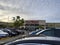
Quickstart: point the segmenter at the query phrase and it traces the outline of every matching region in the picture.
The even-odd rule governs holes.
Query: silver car
[[[20,39],[13,41],[3,44],[1,45],[60,45],[60,38],[56,37],[51,37],[45,36],[47,37],[28,37]]]
[[[5,37],[9,35],[8,33],[4,32],[1,30],[0,31],[0,38]]]

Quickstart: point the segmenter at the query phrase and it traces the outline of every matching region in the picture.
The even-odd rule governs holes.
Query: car
[[[0,38],[7,37],[9,34],[5,32],[4,33],[1,29],[0,32]]]
[[[27,37],[20,39],[19,39],[5,43],[1,44],[2,45],[60,45],[60,38],[56,37],[52,37],[46,36],[44,37]]]
[[[38,35],[42,34],[48,36],[59,37],[60,37],[60,29],[52,28],[53,29],[48,29],[42,30],[36,33],[36,35]]]
[[[9,29],[3,29],[1,30],[9,34],[9,36],[16,36],[18,34],[16,32]]]
[[[28,34],[30,35],[37,35],[35,34],[41,31],[42,30],[35,30],[37,31],[33,31]]]
[[[15,30],[17,32],[21,35],[23,35],[27,34],[27,31],[23,30],[17,30],[19,29]]]
[[[43,32],[47,31],[45,32],[50,31],[46,29],[45,29],[43,30],[42,30],[36,33],[36,35],[45,34]],[[50,32],[48,32],[48,33],[49,33]]]

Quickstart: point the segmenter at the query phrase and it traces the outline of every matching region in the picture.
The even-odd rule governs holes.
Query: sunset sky
[[[26,20],[46,20],[48,22],[60,22],[60,0],[0,0],[0,21],[8,21],[8,17],[9,18],[9,22],[12,18],[13,17],[14,17],[18,15]]]

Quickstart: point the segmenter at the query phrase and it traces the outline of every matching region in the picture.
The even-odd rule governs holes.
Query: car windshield
[[[27,43],[23,43],[26,45],[36,45],[36,44],[30,44],[30,40],[32,42],[33,40],[34,43],[38,42],[37,45],[38,45],[40,44],[38,43],[43,42],[41,45],[45,45],[43,44],[48,45],[44,43],[52,44],[53,41],[54,45],[55,45],[56,42],[56,45],[59,41],[60,43],[60,0],[0,0],[0,44],[4,44],[2,45],[8,44],[12,44],[12,43],[16,44],[16,42],[20,41],[18,42],[23,42],[23,41]],[[25,44],[28,43],[26,41],[28,40],[29,44]],[[16,41],[17,39],[18,41]]]

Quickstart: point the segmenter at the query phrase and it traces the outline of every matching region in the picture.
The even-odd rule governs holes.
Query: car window
[[[47,36],[54,36],[54,32],[50,30],[47,30],[41,33],[42,34],[43,34]]]

